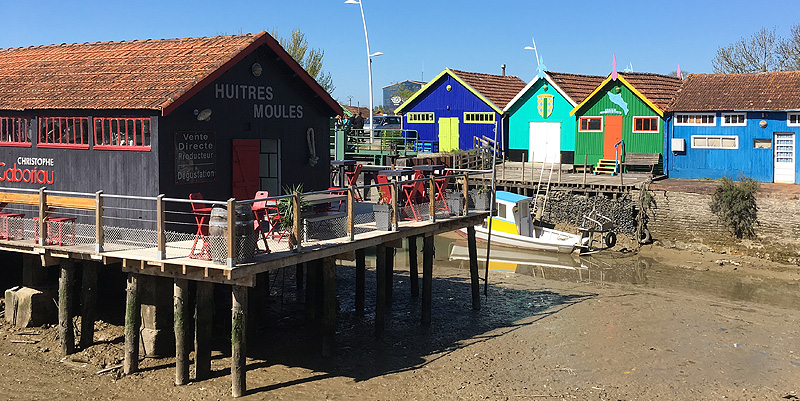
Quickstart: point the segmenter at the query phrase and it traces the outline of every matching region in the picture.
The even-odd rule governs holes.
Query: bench
[[[48,243],[61,245],[68,244],[74,244],[76,217],[50,217],[57,207],[86,210],[96,210],[96,198],[85,198],[61,196],[46,196],[44,206],[45,223],[50,222],[55,224],[54,228],[47,224]],[[25,214],[1,212],[10,203],[36,206],[40,206],[40,197],[38,193],[33,194],[0,192],[0,216],[6,220],[0,230],[3,237],[9,239],[21,234],[21,225],[15,234],[10,233],[8,218],[21,219]],[[37,243],[39,239],[39,216],[34,216],[34,239]]]
[[[649,167],[649,173],[652,174],[655,166],[659,163],[661,154],[657,153],[641,153],[630,152],[626,153],[624,162],[622,164],[627,172],[631,166],[642,167]]]
[[[328,224],[330,220],[346,217],[348,213],[342,212],[322,212],[309,215],[303,218],[303,237],[304,241],[308,241],[309,233],[309,229],[314,227],[318,227],[324,224]],[[332,230],[329,224],[327,229]]]

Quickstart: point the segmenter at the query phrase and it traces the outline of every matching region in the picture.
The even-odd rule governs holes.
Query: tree
[[[785,70],[800,70],[800,23],[792,27],[789,38],[782,39],[779,44],[779,53],[781,57],[781,62]]]
[[[745,73],[790,70],[800,70],[800,25],[793,25],[789,38],[781,38],[776,35],[776,28],[763,28],[751,36],[724,47],[719,47],[712,63],[713,70],[717,73]]]
[[[304,34],[298,28],[293,30],[289,39],[280,36],[274,27],[270,33],[280,44],[295,61],[308,72],[310,76],[316,80],[328,93],[332,93],[335,89],[330,73],[324,73],[322,70],[324,51],[320,49],[313,49],[309,50],[309,46]]]
[[[685,79],[690,73],[691,72],[681,70],[681,79]],[[666,75],[670,76],[677,77],[677,70],[673,70],[673,71]]]

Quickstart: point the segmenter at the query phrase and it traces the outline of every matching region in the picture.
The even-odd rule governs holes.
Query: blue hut
[[[396,114],[403,114],[404,129],[416,130],[419,134],[420,144],[431,146],[431,150],[447,151],[473,149],[476,138],[494,139],[496,129],[499,144],[504,150],[502,109],[526,84],[516,76],[494,75],[445,69],[404,103],[396,109]]]
[[[741,174],[762,182],[798,183],[798,173],[796,136],[800,129],[800,71],[729,74],[690,74],[667,109],[670,113],[667,122],[668,135],[666,165],[669,176],[673,178],[719,178],[724,176],[736,178]]]
[[[536,77],[532,80],[509,102],[504,111],[508,116],[508,155],[511,160],[562,163],[573,164],[575,149],[576,119],[570,113],[573,108],[587,96],[603,81],[604,77],[600,76],[571,74],[540,70]]]

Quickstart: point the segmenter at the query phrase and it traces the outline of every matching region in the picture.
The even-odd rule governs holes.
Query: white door
[[[528,160],[536,162],[541,162],[560,163],[560,123],[530,122],[529,137],[529,147]]]
[[[774,183],[795,183],[795,138],[794,133],[774,133]]]

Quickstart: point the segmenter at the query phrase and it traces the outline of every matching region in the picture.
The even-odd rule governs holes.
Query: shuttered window
[[[38,122],[38,140],[37,147],[48,148],[68,148],[89,149],[89,121],[88,117],[39,117]]]

